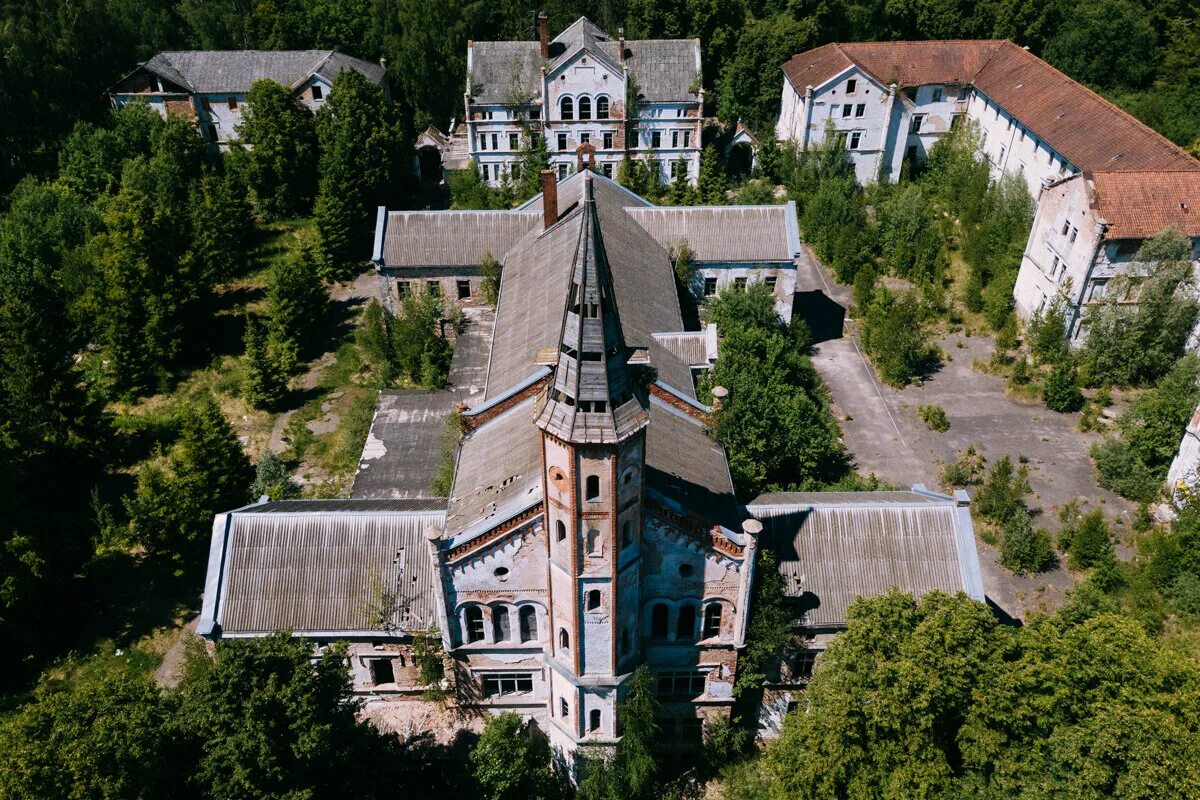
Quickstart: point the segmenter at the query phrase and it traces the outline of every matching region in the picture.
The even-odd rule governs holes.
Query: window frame
[[[534,690],[533,682],[534,674],[522,672],[503,672],[501,673],[486,673],[480,676],[481,690],[484,697],[489,698],[532,694]],[[494,687],[494,691],[489,687]]]

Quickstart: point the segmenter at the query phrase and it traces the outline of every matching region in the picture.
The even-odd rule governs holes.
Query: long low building
[[[1107,283],[1117,271],[1140,268],[1132,261],[1142,241],[1169,228],[1191,238],[1200,269],[1200,229],[1194,209],[1200,208],[1200,161],[1141,122],[1023,48],[1007,40],[834,43],[801,53],[786,61],[777,137],[804,147],[823,141],[828,128],[844,139],[859,182],[899,179],[905,160],[919,162],[961,118],[978,125],[982,151],[991,164],[994,177],[1004,173],[1021,176],[1038,205],[1014,294],[1018,314],[1028,320],[1062,293],[1066,295],[1072,336],[1079,336],[1086,304],[1103,297]]]

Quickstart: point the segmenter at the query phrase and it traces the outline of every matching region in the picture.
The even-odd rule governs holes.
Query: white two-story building
[[[532,136],[544,136],[552,166],[561,180],[577,168],[576,149],[590,143],[598,171],[615,178],[623,157],[656,160],[662,180],[668,181],[681,169],[693,183],[698,175],[703,95],[699,39],[626,41],[620,31],[616,39],[582,17],[553,39],[549,39],[546,16],[539,15],[539,41],[468,42],[468,76],[464,102],[471,156],[486,182],[495,186],[519,169],[520,153]]]
[[[384,65],[359,60],[331,50],[269,51],[176,51],[160,52],[128,74],[108,91],[110,99],[116,109],[131,102],[144,102],[164,116],[169,113],[181,115],[195,123],[210,146],[224,150],[235,140],[249,90],[257,80],[270,79],[288,88],[299,103],[315,113],[324,103],[338,73],[345,69],[355,69],[371,81],[387,88]]]
[[[845,140],[859,182],[899,179],[905,160],[919,162],[958,119],[968,118],[979,128],[981,152],[991,161],[993,176],[1008,174],[1021,176],[1038,205],[1014,294],[1018,314],[1028,320],[1061,292],[1067,296],[1071,335],[1077,337],[1086,304],[1102,296],[1107,281],[1130,264],[1142,241],[1170,227],[1194,239],[1200,232],[1193,209],[1200,208],[1200,162],[1162,136],[1021,47],[1007,40],[834,43],[798,54],[783,65],[784,81],[776,137],[805,147],[823,141],[828,126]]]

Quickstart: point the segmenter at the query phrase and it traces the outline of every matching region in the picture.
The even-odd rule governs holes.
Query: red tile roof
[[[1142,238],[1152,236],[1168,228],[1172,228],[1189,237],[1200,237],[1200,170],[1183,171],[1118,171],[1098,172],[1089,176],[1093,182],[1095,194],[1094,201],[1097,215],[1109,223],[1105,238]]]
[[[1029,131],[1085,172],[1149,170],[1200,170],[1200,163],[1176,145],[1029,52],[1007,40],[960,40],[829,44],[794,56],[783,67],[786,77],[802,93],[807,85],[819,86],[854,64],[884,85],[895,83],[902,87],[941,83],[972,85],[1019,120]]]

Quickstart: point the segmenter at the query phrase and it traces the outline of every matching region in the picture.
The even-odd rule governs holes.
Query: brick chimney
[[[540,55],[543,60],[548,59],[549,53],[548,18],[546,12],[540,11],[537,16],[538,32],[540,47]]]
[[[582,172],[586,169],[590,170],[594,169],[595,163],[595,148],[588,142],[584,142],[579,145],[576,150],[577,160],[576,172]]]
[[[557,182],[554,170],[541,170],[541,177],[543,200],[543,214],[544,228],[549,228],[558,221]]]
[[[625,62],[625,52],[626,48],[625,43],[625,33],[623,27],[618,27],[618,34],[619,58],[622,64]]]

